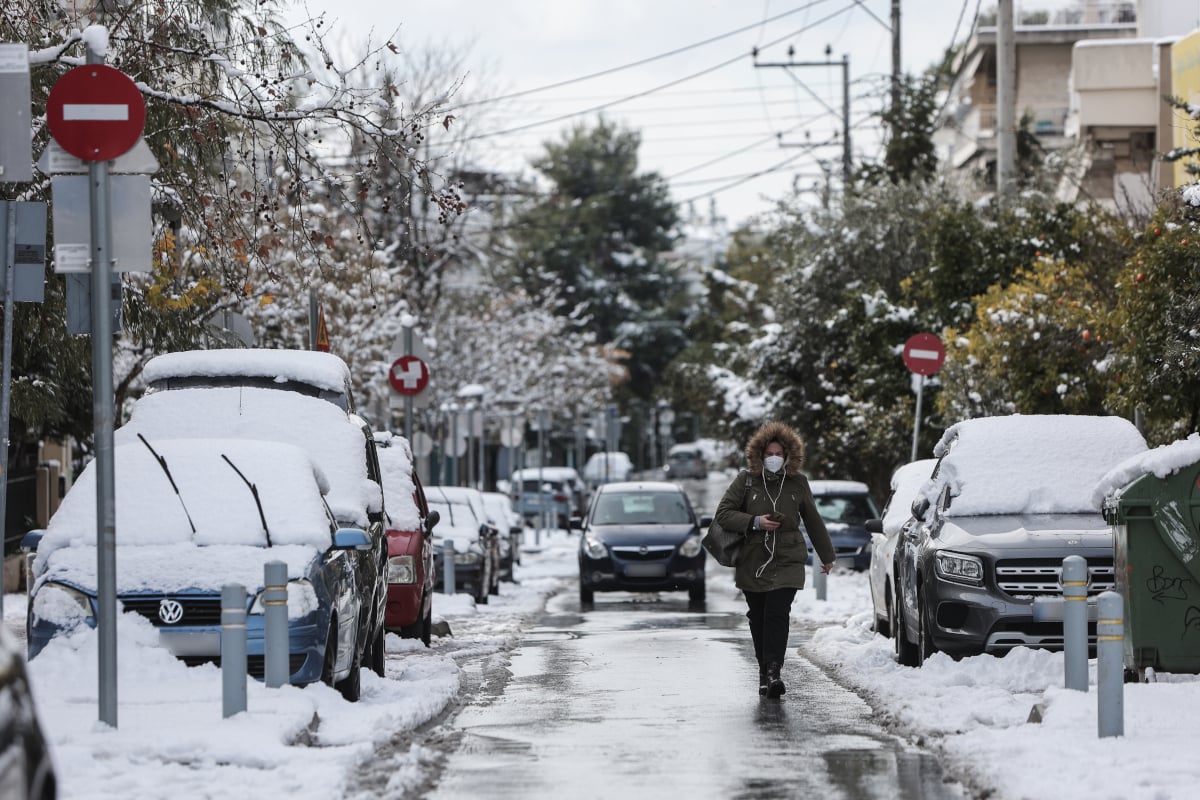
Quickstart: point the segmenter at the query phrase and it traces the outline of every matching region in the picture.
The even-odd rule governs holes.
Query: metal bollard
[[[265,685],[270,688],[276,688],[289,683],[290,675],[289,664],[290,644],[288,624],[287,596],[288,580],[286,563],[272,560],[264,565],[264,590],[263,595],[264,617],[264,649]]]
[[[239,584],[228,584],[222,587],[221,602],[221,627],[220,640],[223,695],[223,716],[227,718],[247,710],[246,589]]]
[[[1064,688],[1088,692],[1087,575],[1087,562],[1082,556],[1072,555],[1063,559],[1062,569],[1064,653],[1065,658],[1064,673]]]
[[[1097,637],[1098,733],[1101,738],[1124,735],[1124,712],[1123,708],[1124,664],[1123,598],[1118,592],[1106,591],[1099,595],[1098,602]]]
[[[443,553],[444,583],[443,590],[445,594],[455,594],[456,588],[455,563],[454,559],[455,555],[455,551],[453,541],[447,539],[443,544]]]
[[[814,559],[814,585],[817,601],[826,601],[827,579],[827,574],[822,570],[820,565],[816,563],[816,559]]]

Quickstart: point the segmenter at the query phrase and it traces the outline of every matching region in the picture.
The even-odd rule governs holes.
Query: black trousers
[[[782,588],[763,592],[744,591],[748,607],[747,616],[749,621],[756,657],[760,666],[764,668],[771,664],[782,664],[787,646],[790,622],[790,610],[797,590],[793,588]]]

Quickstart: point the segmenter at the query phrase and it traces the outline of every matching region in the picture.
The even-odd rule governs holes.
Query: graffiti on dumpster
[[[1193,581],[1189,578],[1169,577],[1164,574],[1164,567],[1160,565],[1154,565],[1151,576],[1146,582],[1146,587],[1152,598],[1161,604],[1166,600],[1188,600],[1186,584]]]
[[[1189,631],[1195,629],[1200,630],[1200,607],[1190,606],[1186,611],[1184,617],[1184,628],[1180,638],[1185,638]]]
[[[1155,509],[1154,522],[1159,528],[1166,542],[1174,547],[1178,553],[1180,560],[1185,564],[1191,561],[1200,551],[1200,547],[1192,535],[1190,527],[1185,520],[1178,503],[1173,499],[1164,503],[1160,498],[1154,502]]]

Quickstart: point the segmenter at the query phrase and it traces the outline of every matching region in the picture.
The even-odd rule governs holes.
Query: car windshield
[[[856,494],[845,494],[841,495],[821,495],[814,498],[818,512],[825,522],[859,525],[876,516],[868,498],[864,495]]]
[[[431,500],[428,503],[430,510],[438,510],[439,514],[449,527],[464,528],[477,526],[479,523],[473,510],[468,503],[462,502],[439,500],[435,501]]]
[[[687,524],[690,520],[683,496],[677,492],[642,492],[638,493],[607,493],[598,498],[593,523],[599,525],[630,524]]]

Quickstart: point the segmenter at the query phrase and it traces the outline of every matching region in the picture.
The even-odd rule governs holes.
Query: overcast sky
[[[460,102],[525,94],[454,110],[475,137],[468,150],[480,167],[529,174],[528,158],[573,123],[594,122],[599,112],[642,133],[641,170],[659,172],[670,181],[673,197],[707,215],[713,197],[719,214],[735,225],[770,207],[768,199],[782,196],[794,180],[808,190],[820,183],[823,167],[840,172],[843,95],[841,57],[849,55],[851,142],[855,161],[876,159],[880,154],[877,113],[886,99],[891,66],[890,0],[473,0],[397,4],[389,0],[307,0],[310,11],[336,18],[335,33],[358,42],[373,30],[376,41],[399,29],[397,43],[409,50],[431,47],[463,53],[468,72],[456,99]],[[907,72],[921,72],[935,62],[948,45],[969,35],[977,10],[995,7],[990,0],[902,0],[902,62]],[[760,63],[787,61],[790,46],[796,61],[825,61],[827,45],[838,65],[795,68],[755,67],[749,52],[758,46]],[[1059,6],[1064,0],[1040,0],[1038,7]],[[830,142],[812,150],[802,145]],[[557,88],[532,91],[567,81]]]

